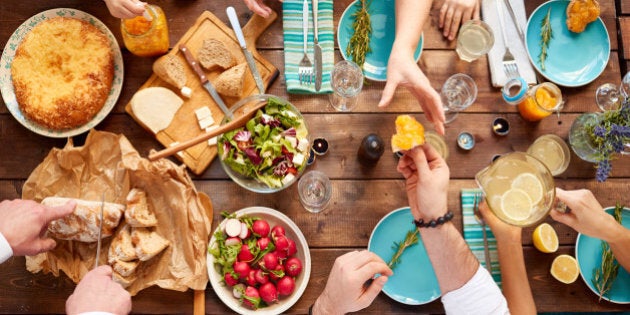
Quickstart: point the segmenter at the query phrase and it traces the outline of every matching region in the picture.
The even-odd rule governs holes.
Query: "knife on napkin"
[[[263,81],[257,68],[256,63],[251,53],[247,48],[243,33],[234,8],[230,6],[226,10],[227,14],[240,46],[246,58],[249,67],[254,78],[255,82],[260,94],[264,94],[265,93]]]
[[[179,49],[183,54],[186,60],[193,70],[198,76],[200,80],[202,85],[210,95],[220,108],[223,112],[229,119],[233,118],[233,114],[229,110],[220,96],[212,84],[207,78],[205,74],[201,68],[198,63],[185,45],[180,45]]]
[[[98,233],[97,248],[94,266],[94,268],[98,267],[99,260],[102,240],[101,241],[102,236],[103,218],[104,207],[105,199],[105,194],[103,191],[102,197],[100,215],[99,231]]]
[[[312,7],[313,12],[314,34],[314,59],[315,81],[315,90],[320,91],[322,83],[322,48],[318,41],[318,0],[313,0]]]

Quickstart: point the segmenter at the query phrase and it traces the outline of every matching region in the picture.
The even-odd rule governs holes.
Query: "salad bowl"
[[[236,118],[250,112],[252,108],[259,107],[261,102],[267,103],[251,117],[243,127],[226,132],[218,136],[218,156],[224,170],[233,181],[244,188],[257,193],[272,193],[282,190],[291,185],[296,181],[306,168],[310,144],[306,122],[297,108],[285,99],[273,95],[261,94],[250,96],[241,100],[232,106],[230,110]],[[224,125],[231,121],[226,116],[220,124]]]

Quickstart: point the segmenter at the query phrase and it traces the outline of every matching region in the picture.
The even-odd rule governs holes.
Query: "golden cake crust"
[[[11,70],[16,99],[24,116],[48,128],[58,130],[76,128],[89,122],[103,107],[111,89],[114,73],[113,53],[106,35],[94,26],[84,21],[71,18],[57,17],[38,24],[27,34],[17,49]]]

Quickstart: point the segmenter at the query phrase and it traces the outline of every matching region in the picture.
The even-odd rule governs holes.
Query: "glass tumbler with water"
[[[318,213],[325,209],[329,202],[332,195],[332,185],[327,175],[322,172],[313,170],[314,171],[309,171],[302,175],[298,183],[298,191],[301,203],[306,210],[313,213]]]
[[[471,62],[486,54],[492,47],[494,43],[494,38],[493,33],[489,25],[480,20],[469,20],[462,25],[458,33],[456,51],[460,59],[469,62]]]
[[[331,105],[338,111],[350,111],[358,104],[358,96],[361,91],[363,84],[363,73],[360,67],[353,62],[344,60],[335,64],[332,72],[331,73],[331,84],[334,92],[329,97]]]
[[[445,112],[446,119],[446,123],[452,122],[456,117],[459,111],[462,111],[469,107],[476,100],[477,92],[477,87],[473,79],[468,75],[459,73],[449,77],[443,85],[440,93]]]

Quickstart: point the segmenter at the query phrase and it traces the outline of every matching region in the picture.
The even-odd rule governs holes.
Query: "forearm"
[[[497,239],[497,246],[502,280],[503,294],[505,295],[511,314],[515,315],[524,314],[536,314],[536,309],[528,279],[524,261],[523,249],[520,238],[516,241],[506,241]]]
[[[423,243],[425,247],[434,270],[439,283],[442,295],[461,287],[471,279],[477,270],[479,263],[472,253],[459,232],[451,222],[449,222],[435,228],[423,228],[419,229]]]
[[[396,33],[393,50],[399,51],[401,50],[413,55],[422,34],[423,28],[430,11],[432,3],[432,1],[422,0],[395,0],[396,18]]]
[[[618,223],[613,230],[614,236],[608,240],[607,240],[614,255],[614,256],[619,263],[625,270],[630,272],[630,231]]]

